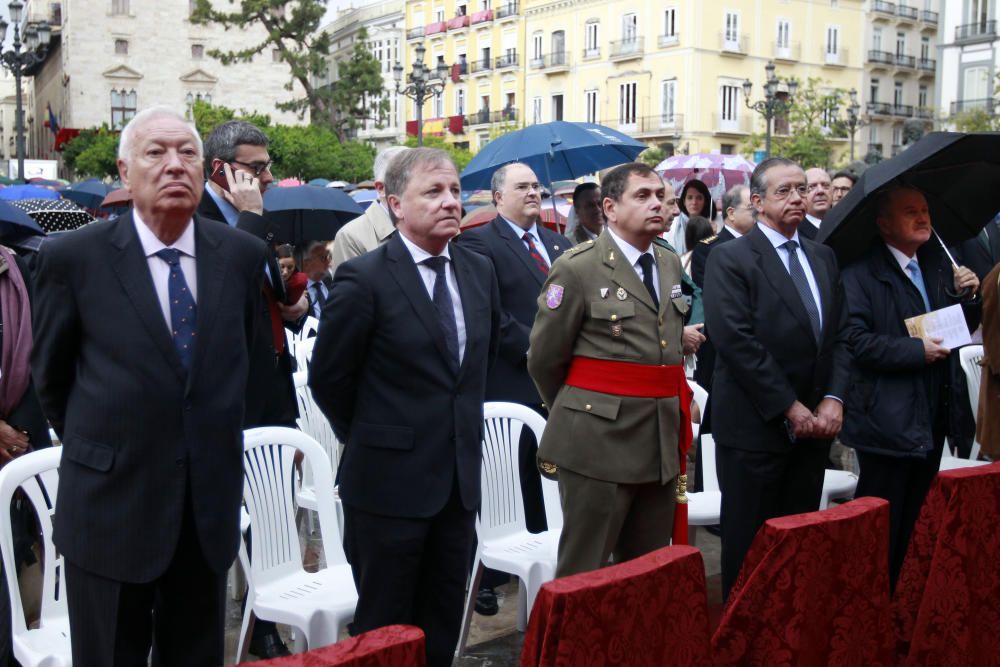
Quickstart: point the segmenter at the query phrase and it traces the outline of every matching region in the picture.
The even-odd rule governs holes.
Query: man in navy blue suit
[[[444,667],[452,663],[460,629],[480,492],[482,422],[487,373],[496,352],[500,318],[496,278],[488,260],[449,241],[460,231],[460,185],[455,167],[444,151],[418,147],[394,158],[385,177],[387,203],[398,232],[377,249],[339,265],[324,309],[310,368],[309,387],[345,448],[338,475],[345,516],[345,549],[360,596],[351,631],[353,635],[390,624],[414,624],[425,631],[429,667]]]

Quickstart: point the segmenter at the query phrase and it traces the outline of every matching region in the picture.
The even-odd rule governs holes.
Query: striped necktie
[[[549,273],[549,266],[544,257],[538,251],[529,232],[525,232],[521,238],[526,242],[529,253],[541,272],[546,275]]]

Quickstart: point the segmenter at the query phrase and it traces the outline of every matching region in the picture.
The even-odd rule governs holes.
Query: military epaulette
[[[660,237],[655,237],[653,243],[665,248],[672,252],[676,253],[676,249],[668,242],[664,239]]]
[[[718,240],[718,235],[713,235],[701,240],[700,243],[706,244],[706,245],[710,244],[716,240],[717,238]]]
[[[573,246],[569,251],[572,257],[586,251],[592,249],[595,245],[593,240],[589,240],[583,243]]]

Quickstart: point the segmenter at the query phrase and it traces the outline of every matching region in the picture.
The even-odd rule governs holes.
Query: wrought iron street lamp
[[[747,107],[760,113],[764,116],[766,123],[765,150],[766,156],[770,158],[771,150],[772,126],[774,118],[785,113],[791,108],[798,84],[796,80],[792,78],[784,80],[787,92],[782,94],[778,89],[783,82],[776,77],[774,63],[769,61],[765,67],[766,77],[764,88],[764,99],[754,102],[750,100],[753,84],[748,78],[742,84],[745,101]]]
[[[848,130],[850,139],[850,160],[853,162],[855,158],[855,136],[856,130],[868,125],[871,121],[867,118],[860,117],[860,106],[855,88],[849,91],[850,104],[846,109],[847,116],[846,125]]]
[[[23,17],[24,3],[20,0],[12,0],[8,5],[10,20],[13,26],[13,38],[12,49],[0,54],[0,64],[11,72],[15,78],[16,104],[15,130],[16,136],[17,177],[24,180],[24,168],[25,146],[23,105],[21,80],[27,70],[45,59],[51,37],[51,28],[46,20],[37,24],[29,23],[25,26],[22,43],[21,24]],[[0,42],[5,38],[7,23],[0,18]],[[22,52],[22,46],[27,47]]]
[[[404,95],[414,100],[416,105],[417,140],[418,146],[423,146],[423,104],[428,98],[443,93],[448,72],[448,66],[442,61],[438,62],[436,69],[432,70],[424,64],[424,58],[426,50],[422,42],[415,47],[415,58],[405,87],[403,83],[403,66],[397,61],[393,67],[393,71],[396,87],[396,92]]]

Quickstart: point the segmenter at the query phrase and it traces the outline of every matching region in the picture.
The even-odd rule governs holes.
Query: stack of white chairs
[[[297,422],[299,429],[317,441],[325,450],[330,469],[335,479],[342,447],[335,435],[330,424],[313,399],[307,380],[307,372],[299,371],[293,375],[293,379],[298,403],[299,415]],[[301,484],[296,494],[296,502],[300,509],[307,511],[310,532],[315,532],[311,514],[317,511],[314,475],[310,465],[304,461]],[[342,537],[343,525],[343,511],[337,488],[334,488],[337,515]]]
[[[68,667],[72,664],[68,610],[66,598],[64,560],[52,543],[53,519],[56,508],[59,466],[62,447],[51,447],[28,453],[7,463],[0,471],[0,555],[2,555],[12,614],[12,633],[14,657],[25,667]],[[42,532],[43,561],[42,602],[38,627],[32,630],[27,627],[17,579],[17,568],[11,566],[15,561],[10,509],[13,494],[20,488],[36,511]]]
[[[305,319],[301,328],[296,332],[289,332],[289,342],[296,343],[310,338],[314,338],[318,333],[319,323],[318,319],[309,314]]]
[[[343,550],[333,494],[333,478],[326,452],[314,439],[294,429],[275,427],[264,427],[244,431],[244,502],[250,521],[253,557],[249,559],[244,542],[240,547],[240,559],[248,576],[248,596],[241,629],[236,662],[245,660],[254,619],[258,618],[292,626],[296,629],[296,649],[315,648],[336,642],[341,631],[353,618],[358,598],[351,570]],[[312,467],[317,512],[326,566],[316,572],[305,571],[295,518],[294,457],[297,450],[303,454],[305,463]]]

